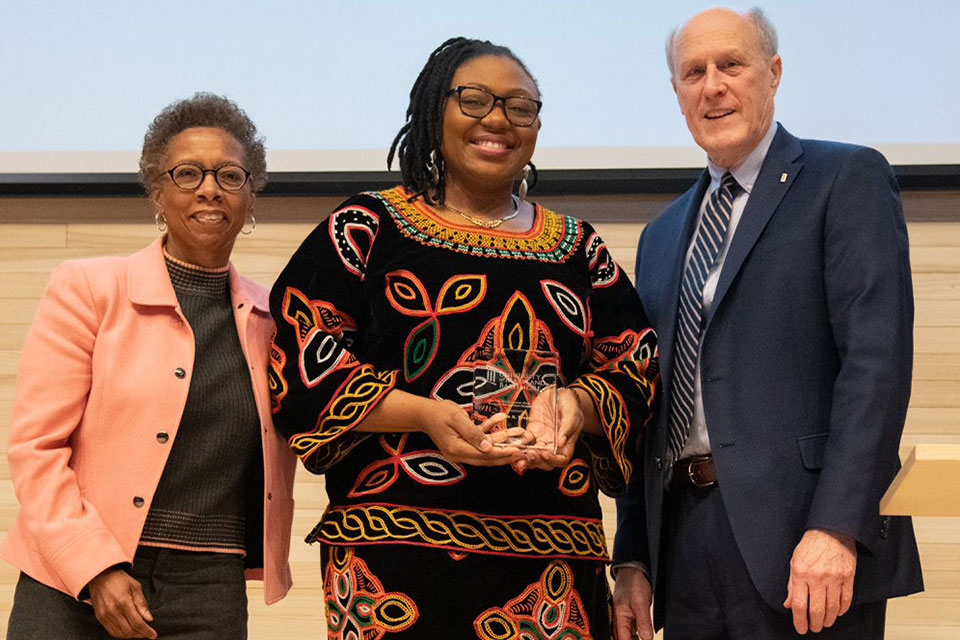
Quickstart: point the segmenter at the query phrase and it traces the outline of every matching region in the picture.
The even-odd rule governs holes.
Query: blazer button
[[[175,369],[174,373],[177,378],[181,379],[185,378],[186,373],[184,369],[179,367]]]
[[[267,499],[270,500],[272,500],[272,493],[268,493],[267,495]]]
[[[143,498],[139,496],[135,496],[133,499],[133,503],[135,507],[140,508],[144,506],[145,502]]]
[[[663,462],[661,457],[655,457],[655,464],[657,468],[658,471],[662,471],[663,466]]]
[[[165,432],[158,432],[156,436],[157,441],[161,444],[165,444],[169,439],[169,435]]]

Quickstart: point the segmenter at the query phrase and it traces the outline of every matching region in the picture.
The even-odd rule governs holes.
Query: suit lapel
[[[713,317],[747,257],[803,165],[799,159],[802,154],[801,142],[780,126],[764,161],[726,255],[711,306],[705,319],[704,332],[708,329]]]

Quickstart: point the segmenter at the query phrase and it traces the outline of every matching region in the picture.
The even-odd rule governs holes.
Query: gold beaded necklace
[[[472,224],[483,228],[490,229],[497,228],[505,222],[517,217],[519,213],[520,203],[516,196],[511,194],[511,199],[513,206],[513,212],[501,218],[490,220],[479,218],[466,213],[446,203],[442,204],[445,208],[457,214]]]

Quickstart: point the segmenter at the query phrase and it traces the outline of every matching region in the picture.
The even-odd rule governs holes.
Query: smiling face
[[[696,143],[707,152],[712,162],[721,167],[730,169],[739,166],[762,139],[773,119],[774,99],[780,80],[782,68],[780,56],[764,53],[753,22],[748,18],[731,11],[714,9],[698,14],[681,29],[674,40],[672,82],[688,127]]]
[[[254,197],[249,179],[239,191],[226,191],[220,187],[212,173],[206,174],[200,186],[194,190],[180,189],[164,172],[152,190],[152,199],[167,220],[168,230],[166,249],[170,255],[185,262],[206,267],[221,267],[227,264],[235,240],[254,204]],[[167,146],[163,168],[168,169],[182,163],[192,163],[206,169],[215,169],[228,164],[244,166],[243,148],[235,138],[223,130],[215,127],[194,127],[183,131],[172,138]]]
[[[502,190],[509,192],[515,178],[532,157],[541,123],[538,117],[532,125],[524,127],[515,126],[506,119],[501,102],[497,102],[491,113],[479,119],[463,115],[456,94],[448,96],[444,114],[442,149],[447,193],[459,191],[467,195],[481,191]],[[485,55],[465,61],[454,74],[449,87],[466,86],[479,87],[499,96],[520,96],[539,99],[539,93],[534,82],[514,60],[505,56]]]

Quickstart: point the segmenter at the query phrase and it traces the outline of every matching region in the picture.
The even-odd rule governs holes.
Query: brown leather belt
[[[670,485],[671,489],[704,489],[717,486],[717,477],[712,455],[708,454],[679,460],[674,465]]]

